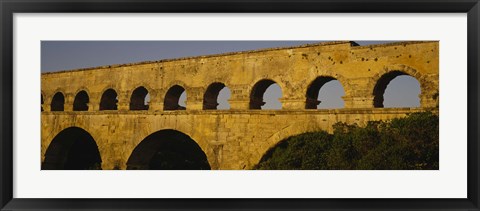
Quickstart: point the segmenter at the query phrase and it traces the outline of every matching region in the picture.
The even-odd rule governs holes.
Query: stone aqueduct
[[[183,148],[202,152],[196,158],[205,158],[210,169],[250,169],[257,164],[266,151],[287,137],[309,131],[324,130],[331,131],[333,123],[340,122],[363,124],[371,120],[384,120],[404,116],[408,113],[432,109],[438,111],[439,93],[439,43],[435,41],[402,42],[378,45],[360,46],[353,42],[339,41],[284,48],[266,49],[251,51],[109,66],[42,74],[41,152],[43,169],[65,169],[67,164],[75,166],[83,160],[100,163],[102,169],[147,169],[153,167],[149,163],[158,149],[169,145],[155,139],[168,139],[182,141],[193,140],[194,144]],[[383,108],[383,94],[388,83],[398,75],[410,75],[419,81],[421,89],[419,108]],[[344,103],[345,107],[341,109],[316,109],[318,92],[322,85],[333,79],[339,80],[345,90]],[[277,83],[282,89],[282,110],[261,110],[263,92],[273,83]],[[216,110],[218,91],[225,86],[231,89],[230,110]],[[187,92],[186,109],[178,105],[179,97],[183,90]],[[148,107],[143,102],[146,92],[151,96]],[[68,140],[68,139],[91,140],[87,144]],[[82,159],[74,159],[75,155]]]

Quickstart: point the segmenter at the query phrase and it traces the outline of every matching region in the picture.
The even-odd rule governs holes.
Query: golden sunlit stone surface
[[[324,130],[332,131],[332,125],[337,122],[356,123],[361,125],[371,120],[385,120],[404,116],[408,113],[427,110],[438,112],[439,80],[439,43],[435,41],[417,41],[365,46],[357,46],[355,42],[339,41],[284,48],[267,49],[243,52],[117,65],[42,74],[41,79],[43,104],[41,135],[42,163],[51,140],[63,130],[70,127],[79,127],[90,133],[98,146],[102,161],[102,169],[126,168],[128,159],[137,145],[150,134],[163,129],[174,129],[191,137],[205,153],[212,169],[250,169],[257,164],[266,151],[280,141],[290,136],[310,131]],[[415,77],[421,85],[420,108],[382,108],[383,92],[390,79],[403,74]],[[315,100],[307,100],[306,93],[312,82],[321,77],[338,79],[345,91],[345,108],[324,110],[308,109],[308,104],[316,106]],[[249,108],[263,103],[255,99],[251,100],[251,93],[257,83],[264,79],[272,80],[280,86],[282,91],[282,110],[253,110]],[[231,89],[230,110],[204,110],[204,96],[209,86],[217,81]],[[164,110],[167,91],[176,84],[182,87],[187,91],[186,110]],[[151,99],[148,110],[130,110],[130,101],[133,91],[140,86],[146,87]],[[118,93],[118,110],[100,110],[100,103],[103,93],[110,88]],[[89,98],[88,111],[73,111],[74,96],[85,90]],[[65,96],[64,111],[51,111],[51,102],[57,91]]]

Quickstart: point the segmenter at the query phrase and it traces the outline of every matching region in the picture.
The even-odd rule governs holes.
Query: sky
[[[238,51],[252,50],[266,48],[292,46],[322,42],[323,41],[41,41],[41,73],[51,72],[108,65],[167,59],[185,57],[215,54]],[[417,80],[409,76],[397,76],[387,87],[384,97],[384,107],[419,107],[419,101],[420,87]],[[343,88],[339,82],[335,80],[327,83],[320,89],[319,95],[320,105],[316,108],[342,108],[344,103],[341,97],[345,94]],[[264,95],[265,104],[261,109],[281,109],[281,104],[278,99],[283,95],[278,84],[273,84],[267,90]],[[228,100],[230,96],[230,92],[227,87],[220,92],[218,99],[219,106],[216,109],[229,109]],[[391,42],[393,41],[354,41],[361,45],[379,44]],[[179,105],[186,106],[185,100],[188,93],[183,93]],[[147,97],[146,101],[150,101]]]

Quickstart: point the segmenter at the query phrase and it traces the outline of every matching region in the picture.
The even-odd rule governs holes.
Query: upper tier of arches
[[[202,93],[196,95],[201,97],[187,97],[188,92],[193,90],[186,87],[186,84],[179,83],[173,85],[165,91],[153,89],[146,86],[141,86],[132,87],[132,91],[126,92],[114,87],[106,87],[101,93],[91,94],[86,88],[82,88],[73,93],[57,90],[53,93],[48,93],[42,90],[42,111],[87,111],[130,110],[135,111],[140,110],[162,110],[166,111],[191,109],[192,110],[216,110],[219,103],[219,92],[227,88],[230,93],[230,91],[225,83],[216,81],[210,84],[204,89]],[[398,69],[387,70],[383,74],[376,77],[376,81],[370,83],[371,88],[370,99],[370,108],[382,108],[384,99],[383,95],[388,87],[389,83],[399,76],[410,76],[416,80],[420,85],[419,92],[423,92],[429,84],[421,75],[411,68],[396,68]],[[321,89],[326,86],[329,82],[336,81],[341,88],[342,94],[347,93],[355,92],[346,79],[340,76],[320,75],[308,83],[303,90],[303,99],[295,99],[297,103],[303,104],[298,109],[317,109],[317,106],[322,103],[319,99]],[[263,107],[266,100],[265,96],[267,89],[271,86],[276,84],[280,92],[284,92],[284,86],[273,79],[265,78],[255,82],[249,91],[249,99],[243,101],[244,105],[248,103],[248,107],[244,107],[245,110],[268,109]],[[285,109],[283,103],[289,103],[289,99],[282,97],[280,99],[282,109]],[[51,109],[45,109],[45,102],[49,102]],[[156,102],[157,108],[152,109],[151,102]],[[200,100],[201,106],[194,107]],[[235,99],[235,92],[229,94]],[[418,97],[420,102],[421,93]],[[421,105],[424,108],[429,106]]]

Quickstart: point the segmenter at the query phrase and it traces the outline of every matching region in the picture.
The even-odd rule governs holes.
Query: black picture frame
[[[0,46],[2,53],[0,59],[1,70],[0,95],[1,100],[0,109],[1,126],[0,131],[1,138],[0,149],[1,162],[0,169],[0,206],[2,210],[51,210],[55,209],[64,210],[68,209],[91,210],[117,210],[121,209],[142,210],[196,210],[303,210],[307,209],[340,210],[380,209],[385,210],[479,210],[479,160],[478,127],[479,53],[479,20],[480,6],[478,0],[407,0],[403,1],[393,0],[339,0],[335,1],[327,0],[258,0],[254,1],[242,0],[225,1],[219,0],[109,0],[72,1],[62,0],[0,0],[1,22],[0,29],[1,33]],[[13,13],[84,13],[94,13],[191,13],[200,13],[204,12],[217,13],[244,13],[249,12],[258,13],[262,12],[269,13],[285,12],[290,13],[383,13],[467,13],[468,37],[468,176],[468,197],[464,199],[39,199],[25,199],[13,198],[13,136],[13,39]]]

